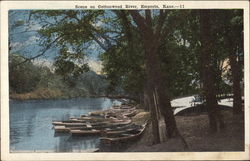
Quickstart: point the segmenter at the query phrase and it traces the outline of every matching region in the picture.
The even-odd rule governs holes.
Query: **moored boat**
[[[107,137],[111,138],[112,137],[121,137],[124,133],[125,135],[128,134],[133,134],[138,132],[138,129],[141,127],[129,127],[131,128],[126,128],[114,130],[108,130],[103,133],[104,136]]]
[[[132,117],[136,115],[137,114],[137,110],[133,109],[135,110],[132,110],[127,113],[123,114],[124,117]]]
[[[91,130],[70,130],[71,135],[96,135],[101,134],[101,130],[97,130],[93,129]]]
[[[120,128],[124,126],[125,127],[131,125],[131,120],[127,120],[127,121],[119,123],[113,123],[93,124],[87,125],[86,127],[82,127],[78,126],[77,128],[77,126],[73,127],[74,126],[70,127],[65,126],[71,130],[98,130],[107,131],[116,129],[118,130],[122,130],[118,128],[120,127]]]
[[[134,140],[140,137],[144,131],[146,127],[146,124],[145,124],[141,126],[142,127],[134,130],[128,131],[123,132],[125,133],[120,133],[120,134],[114,137],[115,136],[109,137],[101,137],[100,139],[101,143],[106,144],[110,144],[118,142],[125,142]]]
[[[55,122],[51,123],[55,126],[55,125],[68,126],[86,126],[86,123],[78,122],[67,122],[64,121],[60,122]]]
[[[54,126],[55,132],[67,132],[71,134],[72,136],[77,135],[83,136],[88,135],[105,134],[104,136],[111,138],[111,136],[117,138],[130,135],[135,135],[139,133],[138,130],[142,129],[139,125],[135,126],[132,122],[132,120],[128,117],[132,117],[137,114],[137,111],[135,107],[129,107],[125,105],[122,106],[124,107],[118,108],[114,108],[102,111],[95,111],[91,112],[90,111],[88,115],[82,115],[79,117],[70,117],[69,120],[63,121],[53,121],[52,123]]]
[[[64,126],[57,126],[59,125],[55,126],[54,127],[55,132],[69,132],[70,130],[71,129]]]

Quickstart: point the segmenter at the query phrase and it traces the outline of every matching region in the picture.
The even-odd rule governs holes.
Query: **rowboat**
[[[121,120],[117,121],[108,121],[93,123],[89,123],[93,128],[96,127],[103,127],[101,126],[105,127],[104,126],[110,127],[108,126],[120,126],[129,124],[133,121],[129,120]]]
[[[59,121],[52,121],[53,126],[54,125],[58,125],[64,123],[84,123],[87,121],[83,120],[69,119],[71,120]]]
[[[105,112],[103,111],[92,111],[94,112],[89,112],[89,116],[99,117],[100,118],[104,118]]]
[[[94,122],[92,123],[96,122],[111,121],[120,121],[116,118],[102,118],[88,117],[81,117],[79,118],[70,118],[71,121],[77,121],[82,122],[80,121],[85,122]]]
[[[113,137],[120,137],[124,134],[128,134],[128,133],[132,134],[137,132],[140,127],[129,127],[131,128],[126,128],[114,130],[110,130],[104,131],[103,136],[110,137],[108,138]]]
[[[71,127],[64,126],[67,128],[71,130],[78,130],[85,131],[96,130],[107,131],[117,129],[118,131],[119,127],[122,128],[120,127],[131,125],[131,120],[127,120],[127,121],[120,123],[109,123],[96,125],[90,124],[88,127],[88,125],[85,127],[76,127],[78,126],[74,127],[73,126]]]
[[[91,119],[84,119],[75,117],[71,117],[71,119],[70,117],[68,121],[77,122],[85,122],[93,120]]]
[[[119,108],[122,109],[132,109],[131,106],[125,105],[123,105]],[[133,106],[133,108],[134,108],[134,107]]]
[[[105,128],[105,131],[109,132],[116,131],[120,131],[133,128],[139,128],[140,126],[141,125],[137,125],[133,123],[126,125],[118,126],[111,128]]]
[[[113,129],[113,131],[97,129],[83,130],[79,129],[73,130],[75,129],[69,129],[69,130],[71,134],[71,135],[75,136],[76,135],[84,136],[89,135],[97,135],[105,133],[106,136],[116,135],[125,133],[129,133],[130,131],[130,133],[138,129],[129,128],[131,129],[122,130],[118,131],[114,131]]]
[[[58,122],[52,122],[53,125],[56,126],[54,125],[66,126],[70,127],[71,126],[86,126],[91,124],[92,126],[96,126],[103,125],[111,122],[108,121],[98,122],[93,123],[89,122],[82,122],[68,121],[60,121],[62,122],[56,121]]]
[[[68,126],[86,126],[86,123],[78,122],[69,122],[64,121],[60,122],[52,122],[53,125],[56,126],[54,125]]]
[[[113,109],[120,109],[120,106],[118,105],[116,105],[111,108]]]
[[[97,130],[93,129],[91,130],[70,130],[71,135],[96,135],[101,134],[101,130]]]
[[[89,116],[85,114],[83,114],[79,116],[83,117],[87,117]]]
[[[131,117],[137,114],[137,111],[135,107],[132,108],[125,105],[124,105],[120,108],[115,108],[107,110],[101,111],[95,111],[91,112],[90,111],[88,115],[82,115],[79,117],[72,117],[65,121],[53,121],[52,123],[54,126],[55,132],[68,132],[72,134],[72,136],[77,135],[88,135],[105,134],[105,136],[107,136],[112,139],[110,136],[118,138],[121,137],[131,135],[135,135],[135,136],[141,131],[137,132],[142,128],[137,126],[138,127],[132,126],[132,120],[128,118]]]
[[[130,119],[126,120],[124,120],[115,122],[111,122],[110,125],[113,126],[118,126],[131,124],[132,120]]]
[[[146,124],[145,124],[141,126],[142,127],[131,131],[127,131],[115,137],[101,137],[100,139],[101,143],[106,144],[110,144],[118,142],[125,142],[134,140],[140,137],[144,131],[146,127]]]
[[[137,110],[131,110],[133,111],[123,114],[124,117],[132,117],[136,115],[137,114]]]
[[[69,132],[70,130],[71,129],[64,126],[57,126],[59,125],[55,126],[54,127],[55,132]]]

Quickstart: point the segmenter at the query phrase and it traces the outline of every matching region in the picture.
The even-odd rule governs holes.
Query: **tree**
[[[38,18],[45,17],[54,20],[49,24],[47,23],[39,32],[44,39],[45,46],[48,46],[52,43],[56,43],[58,47],[63,46],[70,47],[77,55],[77,50],[83,49],[86,44],[96,42],[104,51],[108,51],[113,46],[115,46],[121,42],[119,38],[121,38],[123,34],[120,30],[122,25],[127,25],[128,22],[114,28],[113,26],[123,15],[117,18],[109,12],[106,18],[105,24],[112,26],[111,28],[106,25],[100,26],[95,26],[96,21],[100,16],[105,15],[104,11],[64,11],[59,11],[35,11],[34,14],[38,15]],[[163,80],[159,62],[158,54],[157,53],[163,36],[163,24],[167,14],[161,10],[158,17],[156,15],[156,31],[153,31],[153,20],[151,16],[151,11],[147,10],[145,19],[136,11],[128,11],[137,25],[136,29],[140,31],[142,41],[145,53],[147,77],[148,88],[151,93],[151,97],[156,96],[159,101],[159,105],[161,112],[164,116],[167,127],[167,133],[169,137],[175,136],[177,132],[176,124],[171,107],[169,94]],[[128,21],[131,26],[135,26],[132,21]]]
[[[76,77],[85,72],[89,71],[89,68],[87,63],[85,63],[84,59],[84,55],[82,52],[78,51],[77,53],[73,53],[69,52],[67,48],[61,48],[60,51],[59,56],[57,56],[55,61],[54,63],[55,69],[55,73],[62,76],[64,79],[64,81],[68,82],[71,87],[75,86],[74,85],[74,81],[73,83],[70,79],[72,77]]]
[[[227,51],[229,58],[231,69],[232,74],[233,90],[233,100],[234,98],[233,105],[233,112],[234,114],[238,114],[242,112],[242,107],[241,88],[240,83],[242,79],[242,70],[241,63],[244,50],[243,49],[243,14],[242,10],[234,10],[230,11],[224,11],[225,19],[225,27],[224,25],[225,33],[225,46],[228,50]]]
[[[106,91],[107,85],[106,79],[102,76],[101,75],[97,75],[95,72],[91,71],[84,73],[79,76],[76,80],[75,83],[76,81],[77,88],[82,89],[82,88],[86,90],[90,96],[104,95]]]
[[[121,27],[121,32],[125,34],[119,38],[117,45],[112,47],[101,55],[100,57],[103,63],[104,69],[103,67],[103,72],[107,75],[107,79],[111,82],[109,88],[114,90],[119,86],[123,88],[126,94],[131,96],[139,103],[143,106],[145,105],[143,102],[143,96],[145,84],[145,66],[143,54],[143,47],[139,35],[136,30],[136,27],[130,24],[131,19],[126,11],[114,11],[119,18],[120,16],[118,23]]]
[[[195,94],[200,91],[197,90],[199,78],[198,75],[199,75],[198,68],[197,54],[194,47],[192,46],[191,41],[194,41],[195,36],[194,31],[190,32],[190,28],[189,24],[196,24],[197,27],[197,22],[192,22],[195,16],[190,14],[190,10],[186,11],[172,11],[171,16],[169,16],[166,22],[166,26],[168,26],[168,34],[164,38],[163,42],[160,47],[159,51],[163,72],[164,70],[164,78],[165,82],[169,88],[171,98],[173,98],[188,95]],[[182,18],[185,17],[185,20]]]
[[[138,27],[139,32],[141,36],[142,41],[144,45],[145,55],[144,53],[145,59],[147,77],[148,89],[150,94],[148,95],[152,98],[156,98],[158,104],[150,111],[157,114],[157,108],[159,108],[161,113],[164,117],[165,122],[166,126],[167,135],[169,138],[174,137],[178,135],[178,131],[176,125],[175,119],[173,113],[170,102],[170,98],[168,90],[164,82],[162,71],[160,66],[160,62],[158,52],[158,50],[164,37],[165,33],[163,33],[163,26],[165,19],[167,15],[167,10],[160,10],[158,21],[155,27],[156,29],[154,31],[153,25],[153,21],[150,10],[145,10],[145,18],[140,15],[138,11],[130,10],[129,12],[133,18]],[[152,117],[153,119],[157,118],[157,115]],[[155,142],[159,142],[158,138],[156,138]],[[157,124],[155,122],[153,120],[153,124]]]
[[[202,78],[204,93],[206,101],[206,105],[208,109],[209,122],[210,128],[213,132],[217,131],[218,126],[223,129],[224,125],[223,119],[218,108],[218,103],[217,103],[215,87],[214,82],[215,84],[214,77],[213,67],[212,58],[212,53],[211,53],[213,45],[211,39],[211,11],[209,10],[200,10],[201,33],[201,45],[202,51],[201,55],[202,69]]]
[[[177,129],[170,102],[173,97],[199,91],[197,86],[203,82],[207,105],[210,111],[209,114],[211,127],[214,127],[220,115],[217,110],[216,94],[219,90],[222,83],[220,65],[227,57],[226,50],[222,48],[225,37],[221,32],[221,27],[216,24],[221,15],[214,17],[215,23],[211,22],[210,17],[210,12],[202,10],[201,19],[199,23],[199,12],[187,10],[131,10],[127,11],[111,10],[58,10],[56,11],[35,11],[31,13],[41,22],[42,27],[39,31],[45,51],[52,46],[61,49],[55,63],[57,73],[74,80],[72,72],[80,75],[85,63],[84,58],[87,52],[97,54],[90,50],[93,44],[98,45],[104,63],[105,71],[112,88],[123,87],[129,94],[141,97],[144,93],[146,103],[150,105],[155,136],[155,143],[159,143],[158,130],[158,123],[157,116],[159,112],[164,116],[167,134],[169,138],[179,135]],[[211,42],[219,42],[217,46]],[[240,45],[236,45],[239,50],[241,45]],[[82,59],[80,63],[75,62]],[[203,61],[199,61],[201,56]],[[218,50],[212,49],[212,46]]]
[[[31,61],[26,62],[26,63],[19,66],[15,66],[26,59],[17,54],[10,54],[9,57],[9,76],[10,88],[10,92],[15,93],[26,93],[31,91],[35,89],[37,86],[41,77],[39,70],[40,70],[39,67],[35,66]]]

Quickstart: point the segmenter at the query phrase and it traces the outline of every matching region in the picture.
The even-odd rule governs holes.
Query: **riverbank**
[[[112,99],[123,100],[121,99],[132,100],[136,100],[133,98],[128,96],[120,95],[79,95],[75,93],[69,93],[61,92],[63,91],[56,89],[40,88],[36,90],[28,93],[16,94],[18,93],[10,93],[10,99],[15,100],[23,101],[26,100],[41,100],[60,99],[67,99],[83,97],[86,98],[97,98],[106,97]]]
[[[26,100],[42,100],[59,99],[65,99],[76,98],[83,97],[94,98],[107,97],[109,96],[101,95],[83,95],[71,94],[63,92],[62,91],[57,89],[40,88],[36,90],[28,93],[16,94],[18,93],[10,93],[10,99],[15,100],[23,101]]]
[[[188,151],[194,151],[198,152],[205,151],[244,151],[244,114],[238,115],[233,115],[231,110],[222,111],[225,122],[226,127],[224,130],[214,134],[211,134],[208,129],[209,129],[208,116],[203,114],[204,115],[182,116],[175,116],[178,128],[182,136],[183,136],[189,147],[189,149],[184,148],[183,144],[179,138],[166,139],[162,143],[158,144],[152,145],[152,134],[151,125],[146,129],[144,134],[142,135],[141,139],[134,143],[127,146],[126,149],[122,149],[121,151],[130,152],[174,152],[181,151],[179,152]],[[163,129],[164,127],[163,120],[160,124],[160,128]]]
[[[53,90],[45,88],[40,88],[32,92],[19,94],[15,93],[10,93],[10,99],[17,100],[35,100],[42,99],[40,100],[47,99],[52,99],[63,98],[63,94],[62,91],[58,90]]]

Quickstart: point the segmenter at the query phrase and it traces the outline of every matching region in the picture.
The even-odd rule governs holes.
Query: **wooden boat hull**
[[[64,126],[55,126],[54,128],[55,132],[69,132],[70,130],[71,129]]]
[[[127,124],[126,122],[126,124],[122,124],[118,123],[119,124],[115,123],[117,124],[106,124],[93,126],[87,127],[89,126],[85,127],[80,127],[78,126],[72,127],[64,126],[72,130],[100,130],[105,131],[118,129],[116,130],[122,130],[120,129],[119,128],[131,126],[131,124]]]
[[[132,117],[136,115],[137,114],[137,110],[134,110],[128,113],[123,114],[123,116],[128,117]]]
[[[76,135],[80,136],[79,135],[81,136],[90,135],[97,135],[101,134],[101,130],[70,130],[71,135],[74,135],[72,136]]]
[[[100,139],[101,143],[106,144],[110,144],[120,142],[125,142],[132,141],[137,139],[141,136],[144,131],[146,127],[146,124],[143,124],[145,125],[141,125],[143,126],[139,129],[138,130],[135,134],[132,134],[129,132],[122,133],[120,136],[114,137],[101,137]]]
[[[81,115],[81,117],[71,117],[69,120],[65,121],[53,121],[52,123],[54,126],[55,132],[68,132],[72,134],[72,136],[77,135],[83,136],[88,135],[95,135],[104,134],[107,136],[113,136],[117,137],[121,139],[120,135],[128,133],[132,131],[135,131],[135,127],[131,126],[132,120],[128,118],[131,117],[137,114],[137,111],[135,107],[132,108],[127,106],[124,106],[120,108],[115,108],[102,111],[95,111],[91,112],[87,115]],[[107,138],[110,140],[116,140],[109,137]],[[138,133],[134,134],[131,134],[134,136]]]
[[[78,123],[83,124],[87,122],[83,120],[68,120],[66,121],[54,121],[53,120],[52,125],[57,125],[70,124],[80,124]]]
[[[55,125],[58,126],[81,126],[86,127],[86,123],[76,123],[62,122],[57,122],[52,124],[55,126]]]
[[[103,136],[110,138],[116,137],[114,138],[120,137],[124,134],[134,133],[133,132],[133,131],[137,131],[139,129],[137,128],[127,128],[129,129],[119,130],[109,131],[105,131],[103,134]]]

